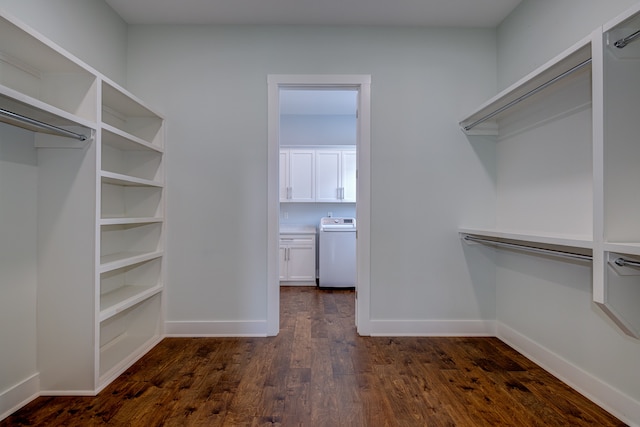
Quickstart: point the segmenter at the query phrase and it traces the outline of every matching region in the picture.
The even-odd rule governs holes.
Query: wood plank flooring
[[[325,291],[303,287],[282,287],[281,292],[281,333],[275,338],[167,338],[96,397],[41,397],[3,421],[0,426],[273,426],[376,426],[622,426],[622,423],[495,338],[401,338],[359,337],[354,328],[354,292],[341,290]]]

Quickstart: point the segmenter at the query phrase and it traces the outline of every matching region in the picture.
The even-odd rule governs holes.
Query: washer
[[[320,219],[319,234],[319,287],[324,288],[354,288],[356,284],[356,222],[355,218],[338,217],[324,217]]]

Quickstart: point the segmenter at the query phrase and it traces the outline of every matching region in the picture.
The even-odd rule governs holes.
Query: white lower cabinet
[[[316,278],[316,238],[315,234],[280,234],[280,281],[291,282],[314,282]]]

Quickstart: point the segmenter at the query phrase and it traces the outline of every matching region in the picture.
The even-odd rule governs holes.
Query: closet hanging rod
[[[592,59],[590,58],[577,65],[544,83],[512,101],[468,125],[463,127],[464,131],[468,131],[476,126],[492,118],[522,101],[541,91],[565,77],[591,63]]]
[[[619,266],[625,266],[640,267],[640,262],[628,260],[621,257],[614,259],[614,263]]]
[[[3,116],[13,120],[19,121],[41,129],[44,129],[56,133],[59,135],[77,139],[81,141],[85,141],[88,139],[87,136],[70,131],[62,128],[39,121],[19,114],[8,111],[9,110],[0,109],[0,116]]]
[[[620,49],[624,48],[626,46],[630,43],[636,40],[640,37],[640,29],[632,34],[616,41],[614,44],[614,46]]]
[[[539,248],[530,246],[511,243],[497,241],[480,238],[468,235],[464,235],[464,241],[473,241],[492,245],[500,247],[503,247],[536,253],[566,258],[592,261],[592,256],[556,250]]]

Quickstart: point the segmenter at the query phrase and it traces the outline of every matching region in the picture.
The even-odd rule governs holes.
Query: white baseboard
[[[568,361],[562,357],[507,326],[497,321],[496,330],[496,336],[503,341],[580,393],[630,426],[640,427],[640,403]]]
[[[39,377],[39,373],[35,373],[21,382],[1,393],[0,394],[0,421],[4,419],[39,396],[40,381]]]
[[[393,320],[371,320],[368,325],[371,331],[370,336],[495,336],[495,321],[491,320],[406,320],[399,321]]]
[[[168,337],[267,337],[267,324],[266,320],[260,320],[258,321],[172,321],[165,322],[165,335]]]

